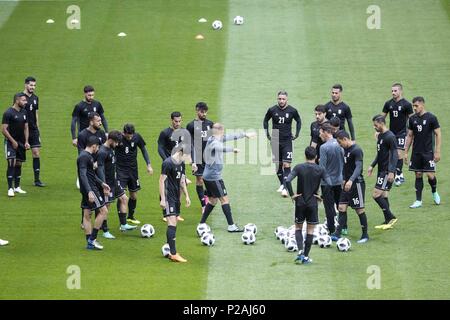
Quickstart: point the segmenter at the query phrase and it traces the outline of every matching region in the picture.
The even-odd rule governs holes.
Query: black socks
[[[175,255],[177,251],[176,250],[175,240],[176,238],[176,226],[172,226],[170,224],[167,228],[166,234],[167,242],[169,245],[170,249],[170,253],[171,255]]]

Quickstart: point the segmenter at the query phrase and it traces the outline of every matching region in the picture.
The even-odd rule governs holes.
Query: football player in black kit
[[[120,206],[118,212],[120,224],[120,231],[126,231],[138,228],[135,226],[128,225],[126,221],[127,215],[128,198],[125,193],[125,191],[121,186],[117,178],[116,167],[116,158],[114,150],[122,139],[122,135],[118,130],[113,130],[109,132],[106,142],[100,146],[99,150],[96,155],[97,168],[96,172],[99,178],[107,184],[111,189],[105,200],[108,211],[110,211],[110,204],[114,202],[115,198],[119,202],[118,206]],[[109,231],[107,224],[107,220],[105,219],[102,225],[103,236],[106,238],[113,239],[115,238]]]
[[[277,98],[278,103],[272,107],[268,109],[263,121],[263,126],[266,132],[267,138],[271,141],[273,162],[276,164],[276,171],[280,184],[280,186],[277,192],[281,192],[282,197],[288,197],[288,191],[284,188],[284,183],[291,170],[290,166],[293,158],[293,150],[292,141],[299,137],[301,126],[301,119],[299,113],[295,108],[288,104],[288,93],[285,91],[278,91]],[[296,128],[295,135],[292,135],[292,123],[294,119],[296,122]],[[269,132],[269,120],[272,120],[272,136]]]
[[[336,134],[337,141],[344,150],[343,184],[343,189],[340,196],[339,205],[339,224],[334,235],[336,241],[340,238],[343,227],[346,223],[347,210],[348,206],[355,210],[359,218],[362,231],[362,235],[358,243],[366,243],[369,239],[367,217],[365,213],[365,182],[363,176],[363,151],[355,142],[351,140],[349,135],[346,131],[342,130]]]
[[[160,202],[160,206],[163,210],[163,214],[167,221],[167,228],[166,235],[170,250],[169,259],[176,262],[186,262],[188,261],[177,252],[175,243],[177,224],[177,217],[180,213],[181,202],[180,199],[181,192],[185,193],[186,201],[186,207],[189,207],[191,203],[186,185],[185,170],[185,161],[190,162],[191,157],[189,153],[184,153],[183,145],[181,145],[172,151],[172,155],[164,160],[162,164],[162,169],[159,181]]]
[[[99,141],[97,137],[92,136],[88,138],[86,149],[81,151],[77,159],[78,176],[80,183],[80,192],[82,196],[81,207],[84,213],[84,217],[83,221],[87,244],[87,249],[93,249],[102,250],[103,246],[96,240],[98,232],[102,225],[104,219],[106,219],[108,211],[105,202],[105,194],[109,194],[111,188],[95,174],[93,154],[96,154],[99,148]],[[92,228],[91,221],[91,212],[97,210],[99,211],[94,223],[94,228]]]
[[[295,260],[296,263],[308,264],[313,261],[309,257],[309,253],[313,239],[313,234],[315,226],[319,223],[318,212],[318,200],[319,198],[318,191],[323,178],[330,186],[331,182],[324,168],[315,163],[316,153],[315,148],[308,146],[305,150],[305,154],[306,162],[301,164],[296,165],[290,173],[286,180],[286,187],[291,197],[295,204],[295,235],[297,244],[299,251],[297,258]],[[305,219],[307,224],[307,232],[306,239],[303,239],[302,230]],[[291,183],[297,177],[297,192],[294,194]]]
[[[373,190],[373,197],[383,212],[385,220],[381,225],[374,226],[375,228],[384,230],[391,229],[397,221],[397,219],[390,210],[390,206],[388,198],[388,193],[392,186],[396,169],[398,157],[396,139],[395,135],[387,128],[385,118],[383,115],[375,115],[372,120],[375,130],[379,133],[377,137],[377,154],[374,160],[368,169],[368,176],[372,176],[373,168],[378,164],[378,171],[375,188]]]
[[[125,124],[123,131],[123,139],[116,148],[117,165],[116,167],[118,179],[122,188],[127,188],[129,192],[128,211],[128,215],[127,222],[135,224],[140,224],[140,221],[136,219],[134,215],[137,202],[137,192],[141,189],[139,181],[137,155],[137,148],[141,149],[147,168],[148,174],[153,175],[153,169],[151,165],[145,141],[139,133],[135,132],[135,127],[131,124]]]
[[[391,91],[392,93],[392,98],[386,102],[383,108],[382,115],[387,116],[389,113],[389,130],[393,132],[396,135],[398,152],[398,160],[394,182],[396,186],[400,186],[405,181],[402,170],[407,127],[408,118],[414,113],[410,102],[403,98],[403,89],[401,83],[396,83],[392,85]]]
[[[88,115],[89,122],[89,126],[80,132],[77,138],[77,142],[78,152],[80,152],[85,149],[88,141],[89,137],[94,136],[99,139],[99,144],[102,145],[106,140],[106,136],[105,132],[101,129],[102,125],[102,120],[98,113],[93,112]],[[95,160],[95,155],[94,158]]]
[[[342,85],[338,84],[334,84],[331,90],[331,100],[325,104],[327,111],[327,117],[328,121],[334,117],[338,117],[340,120],[340,130],[345,130],[345,121],[347,120],[348,125],[350,134],[353,141],[355,141],[355,133],[353,124],[352,119],[352,115],[350,107],[344,102],[342,100],[341,96],[343,89]]]
[[[198,102],[196,105],[196,118],[188,124],[186,128],[191,135],[192,153],[192,169],[193,173],[196,178],[196,190],[202,209],[202,214],[208,201],[208,197],[205,195],[204,182],[202,177],[205,166],[204,152],[208,138],[212,135],[212,127],[214,123],[207,118],[208,106],[205,102]]]
[[[411,160],[409,164],[409,170],[415,172],[415,177],[416,201],[409,207],[414,209],[422,206],[423,174],[425,172],[428,178],[431,189],[434,202],[438,205],[440,204],[440,197],[437,191],[437,179],[435,173],[436,167],[436,163],[440,161],[441,137],[441,132],[439,123],[436,116],[425,110],[425,102],[424,98],[419,96],[413,99],[413,106],[415,114],[409,118],[407,140],[405,148],[405,163],[407,163],[408,150],[412,144]]]
[[[29,142],[32,153],[33,162],[34,180],[34,185],[39,187],[43,187],[46,185],[40,181],[40,154],[41,142],[39,128],[39,116],[38,112],[39,108],[39,98],[35,95],[36,83],[36,79],[30,76],[25,79],[25,87],[23,92],[25,93],[27,99],[27,103],[25,109],[27,112],[29,131]]]
[[[320,135],[320,129],[321,125],[327,122],[326,115],[326,109],[324,105],[317,105],[314,110],[315,116],[316,121],[312,122],[310,128],[310,133],[311,137],[310,146],[314,147],[316,150],[317,155],[316,159],[316,163],[319,163],[320,147],[324,142],[321,140]]]
[[[21,92],[14,95],[13,102],[13,106],[7,109],[4,113],[2,119],[2,133],[5,137],[5,154],[7,162],[7,169],[8,197],[14,197],[16,192],[23,194],[27,191],[22,190],[20,186],[21,173],[22,163],[26,161],[26,150],[30,149],[29,140],[29,133],[26,110],[24,109],[27,101],[26,96],[23,92]],[[15,186],[13,189],[13,180]]]
[[[92,112],[96,112],[100,115],[104,129],[108,133],[108,126],[107,121],[104,115],[104,110],[102,105],[98,100],[94,100],[95,92],[94,87],[88,85],[83,88],[84,94],[84,100],[80,101],[74,108],[72,114],[71,128],[72,144],[74,147],[78,147],[77,137],[80,132],[89,126],[89,114]],[[79,189],[79,182],[78,179],[76,183]]]
[[[181,127],[182,120],[182,116],[180,112],[171,112],[171,126],[161,131],[158,140],[158,152],[163,161],[170,156],[173,149],[179,146],[179,144],[186,140],[190,145],[190,133],[185,129]],[[177,214],[177,221],[184,221],[184,218]],[[186,183],[189,184],[190,182],[186,177]],[[163,221],[167,221],[167,219],[164,215]]]

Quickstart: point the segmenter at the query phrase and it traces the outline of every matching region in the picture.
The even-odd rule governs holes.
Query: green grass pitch
[[[42,142],[42,179],[49,185],[43,190],[32,186],[31,153],[22,171],[22,186],[28,193],[8,200],[4,173],[0,175],[0,238],[10,240],[10,245],[0,248],[0,299],[416,299],[449,299],[450,236],[448,135],[450,60],[450,1],[394,1],[267,1],[212,0],[180,1],[129,1],[94,1],[0,1],[0,102],[3,111],[10,105],[13,94],[22,89],[24,77],[32,74],[37,78]],[[408,208],[414,199],[414,177],[406,171],[406,184],[391,191],[391,208],[400,220],[392,231],[377,231],[372,227],[382,221],[382,213],[370,197],[375,178],[366,178],[366,199],[371,241],[365,245],[355,244],[360,232],[356,215],[349,209],[349,236],[353,244],[352,250],[345,254],[333,249],[312,248],[313,266],[298,266],[293,263],[294,254],[286,252],[273,235],[275,226],[293,224],[293,209],[290,201],[279,198],[275,175],[260,174],[267,164],[227,165],[223,173],[230,196],[233,213],[238,224],[256,223],[259,229],[256,245],[242,246],[239,235],[226,233],[225,220],[218,205],[208,221],[215,233],[217,243],[211,249],[201,245],[194,231],[201,213],[194,186],[189,187],[193,206],[181,211],[186,220],[178,225],[177,248],[189,261],[186,265],[171,263],[162,257],[160,249],[165,242],[165,228],[158,202],[158,181],[161,162],[156,150],[158,133],[169,124],[169,113],[175,110],[182,111],[185,124],[194,118],[194,104],[202,99],[210,105],[209,119],[222,122],[230,129],[260,129],[266,109],[274,103],[277,90],[286,89],[289,93],[289,102],[299,110],[303,123],[301,135],[294,145],[295,163],[303,161],[302,151],[309,142],[309,125],[313,118],[313,106],[328,101],[331,85],[338,82],[344,85],[343,99],[352,107],[357,140],[365,152],[364,170],[376,154],[370,117],[381,111],[383,104],[390,96],[390,85],[398,81],[403,83],[407,100],[418,94],[426,98],[427,109],[438,116],[443,134],[442,158],[437,173],[442,204],[438,207],[432,203],[430,188],[425,179],[424,207],[415,211]],[[141,189],[138,195],[137,218],[156,227],[156,236],[143,240],[137,232],[120,234],[115,207],[110,214],[109,223],[116,240],[100,240],[105,247],[103,252],[86,251],[83,233],[79,228],[81,195],[75,187],[76,169],[76,150],[71,146],[70,123],[73,106],[82,98],[82,86],[92,84],[105,109],[110,128],[119,128],[131,121],[146,140],[155,172],[154,176],[148,176],[139,153]],[[81,10],[81,30],[71,30],[66,27],[67,6],[77,4]],[[367,28],[367,8],[373,4],[380,6],[381,28],[373,30]],[[70,265],[81,269],[81,289],[67,289]],[[372,290],[367,287],[371,266],[379,267],[382,288]],[[223,20],[224,28],[215,32],[209,24],[216,19]],[[244,26],[234,26],[231,21],[236,14],[245,17]],[[204,34],[205,40],[195,40],[196,34]],[[117,37],[118,32],[125,32],[127,37]],[[197,23],[203,16],[209,23]],[[45,24],[50,17],[55,24]]]

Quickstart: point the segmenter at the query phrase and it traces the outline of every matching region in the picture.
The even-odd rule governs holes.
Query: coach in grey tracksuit
[[[331,181],[331,185],[329,185],[324,181],[322,181],[321,186],[328,228],[331,234],[335,232],[334,218],[336,213],[335,210],[335,205],[339,206],[339,200],[342,189],[342,183],[343,179],[342,174],[343,166],[344,152],[338,143],[336,139],[333,138],[333,127],[329,124],[325,122],[320,129],[320,137],[325,142],[320,149],[320,154],[319,165],[325,169]]]
[[[229,140],[237,140],[245,137],[250,138],[257,135],[253,133],[242,133],[230,135],[224,135],[224,126],[218,122],[213,125],[213,134],[208,140],[204,151],[205,167],[203,174],[203,178],[206,189],[206,193],[209,197],[209,201],[204,210],[200,223],[205,223],[209,215],[212,211],[219,200],[227,220],[229,232],[243,232],[233,221],[232,215],[226,188],[222,179],[222,172],[224,161],[223,157],[225,152],[239,152],[239,150],[225,145],[223,143]]]

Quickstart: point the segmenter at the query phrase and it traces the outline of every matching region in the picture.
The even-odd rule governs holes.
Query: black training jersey
[[[83,150],[86,148],[89,137],[94,136],[96,136],[99,140],[99,145],[101,146],[106,140],[106,135],[104,131],[100,129],[93,133],[87,128],[79,132],[77,146],[79,151]],[[95,160],[95,155],[94,158]]]
[[[95,100],[94,99],[91,103],[87,103],[87,102],[83,100],[83,101],[79,102],[74,108],[72,115],[72,117],[77,117],[78,119],[78,132],[80,132],[84,129],[88,127],[89,127],[89,119],[88,117],[90,112],[97,112],[101,117],[104,113],[104,111],[103,107],[99,101]]]
[[[99,183],[98,176],[97,178],[94,169],[94,160],[93,155],[86,151],[82,150],[79,155],[77,159],[77,164],[78,176],[80,183],[80,192],[85,194],[94,189],[102,190],[102,186]]]
[[[329,101],[325,106],[327,111],[326,112],[326,118],[329,120],[334,117],[338,117],[340,120],[340,130],[345,130],[345,120],[351,119],[352,117],[351,109],[350,108],[347,104],[342,101],[336,105],[331,101]]]
[[[396,137],[392,132],[388,130],[388,131],[379,134],[377,138],[377,159],[376,163],[378,166],[378,172],[395,172],[398,158],[396,141]]]
[[[364,181],[362,169],[363,167],[363,152],[361,148],[357,144],[353,144],[350,148],[344,148],[344,157],[343,176],[343,180],[346,181],[350,180],[358,182]],[[359,174],[354,172],[356,168],[357,170],[357,165],[358,161],[361,164],[358,167]]]
[[[175,130],[169,127],[160,132],[158,140],[158,152],[163,160],[171,156],[171,151],[172,153],[173,148],[178,147],[179,144],[184,141],[184,134],[188,134],[187,129],[182,128]]]
[[[407,126],[408,118],[413,112],[412,104],[405,99],[403,98],[397,102],[393,99],[387,100],[383,108],[383,113],[389,114],[390,120],[389,124],[389,128],[395,135],[402,134],[406,134],[406,130]]]
[[[192,159],[194,163],[200,164],[200,163],[204,164],[203,154],[209,137],[212,135],[212,128],[215,123],[207,119],[202,121],[195,119],[189,123],[186,128],[191,136],[191,143],[193,147],[194,145],[193,152],[194,150]],[[202,143],[199,142],[201,138]]]
[[[315,121],[313,122],[312,122],[310,127],[311,143],[313,142],[317,144],[316,149],[317,151],[318,156],[319,154],[320,146],[324,143],[320,137],[320,131],[321,125],[329,121],[325,121],[321,123]]]
[[[27,122],[27,115],[26,110],[22,109],[18,111],[12,107],[10,107],[4,112],[2,120],[2,124],[7,124],[8,128],[7,129],[9,133],[16,141],[21,143],[25,143],[25,125]]]
[[[292,140],[292,122],[294,119],[301,124],[301,120],[300,116],[298,112],[295,108],[290,105],[288,105],[283,109],[280,108],[278,104],[268,109],[263,122],[264,129],[268,130],[268,121],[272,119],[272,136],[274,136],[274,132],[273,130],[277,129],[278,133],[279,141]],[[300,132],[296,132],[297,135]]]
[[[184,162],[176,163],[172,157],[170,157],[163,160],[161,174],[168,176],[165,181],[165,190],[166,200],[170,199],[174,201],[179,201],[180,197],[181,187],[181,182],[185,175],[185,166]]]
[[[327,175],[325,169],[318,165],[314,163],[310,163],[306,162],[301,164],[296,165],[288,176],[287,181],[289,183],[295,178],[297,178],[297,194],[302,194],[304,201],[308,203],[314,196],[314,194],[317,194],[322,179],[327,180]]]
[[[434,140],[434,130],[440,127],[438,120],[436,116],[429,112],[425,112],[422,116],[415,114],[409,118],[408,129],[413,131],[414,138],[413,145],[413,153],[428,153],[434,151],[433,138]]]
[[[37,118],[36,113],[39,108],[39,98],[33,93],[32,92],[31,96],[26,95],[27,101],[27,103],[24,108],[26,110],[28,119],[29,131],[38,129],[37,122]]]
[[[115,170],[116,160],[115,153],[113,149],[104,145],[101,145],[99,150],[97,153],[97,174],[101,180],[106,182],[110,187],[116,180],[116,168]]]
[[[125,170],[129,169],[136,170],[138,169],[137,154],[137,150],[138,146],[142,151],[146,144],[142,136],[138,133],[134,133],[132,138],[129,140],[124,137],[117,147],[116,146],[117,168],[120,170]]]

